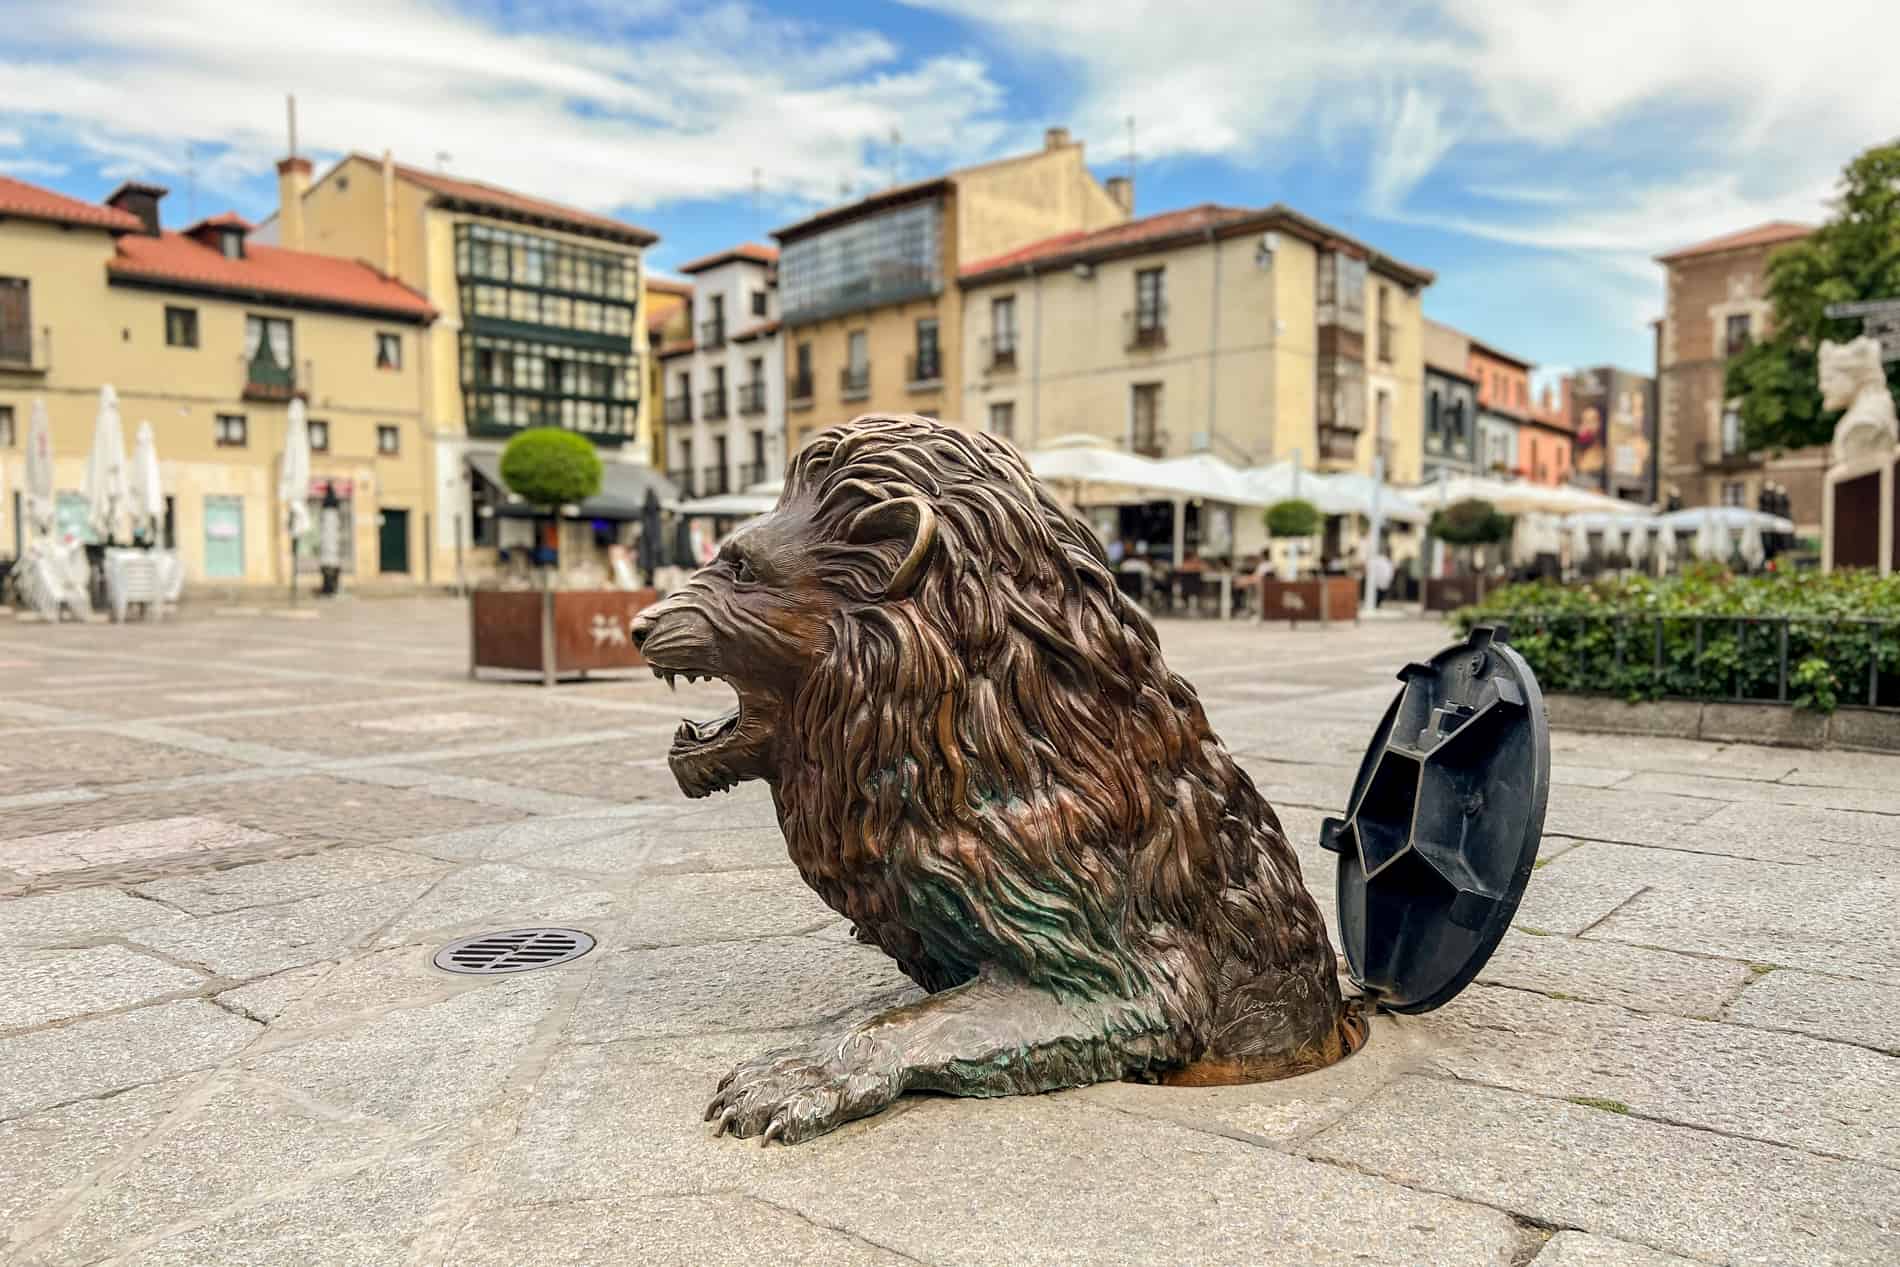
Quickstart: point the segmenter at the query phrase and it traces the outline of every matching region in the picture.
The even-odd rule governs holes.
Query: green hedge
[[[1829,713],[1842,704],[1900,706],[1900,576],[1881,578],[1866,572],[1732,575],[1718,568],[1699,564],[1672,578],[1607,579],[1583,586],[1538,582],[1502,587],[1451,617],[1461,632],[1480,622],[1506,621],[1512,646],[1525,656],[1546,691],[1611,693],[1633,700],[1672,698],[1776,700],[1780,694],[1780,641],[1785,623],[1788,641],[1788,699],[1797,706]]]
[[[557,428],[534,428],[517,433],[505,446],[500,463],[500,475],[510,491],[533,505],[547,507],[579,503],[599,493],[604,473],[603,464],[593,444],[583,436]]]

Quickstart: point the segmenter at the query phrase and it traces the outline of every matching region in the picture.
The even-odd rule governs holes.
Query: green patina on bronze
[[[745,527],[686,586],[638,618],[634,634],[657,674],[718,676],[736,689],[740,706],[721,718],[681,725],[669,763],[689,797],[759,778],[770,782],[791,857],[806,881],[930,996],[742,1064],[722,1081],[706,1113],[721,1132],[798,1142],[885,1107],[907,1090],[979,1095],[1033,1093],[1121,1077],[1205,1084],[1286,1076],[1332,1063],[1364,1041],[1363,1019],[1340,1000],[1333,949],[1276,816],[1212,731],[1191,685],[1167,669],[1148,617],[1122,593],[1090,527],[1056,502],[1006,442],[910,416],[865,418],[820,434],[794,458],[777,510]]]

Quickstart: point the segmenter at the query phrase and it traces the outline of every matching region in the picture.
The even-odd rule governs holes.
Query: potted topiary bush
[[[1302,578],[1296,575],[1299,543],[1321,531],[1323,515],[1311,501],[1295,498],[1276,502],[1265,511],[1265,525],[1272,538],[1288,542],[1295,559],[1295,579],[1262,576],[1260,582],[1261,600],[1260,619],[1284,619],[1294,624],[1301,620],[1329,621],[1333,616],[1350,613],[1356,621],[1358,612],[1355,581],[1349,576]]]
[[[560,584],[566,573],[565,529],[567,516],[601,489],[605,468],[593,444],[583,436],[554,427],[522,431],[510,440],[501,457],[500,476],[511,493],[535,508],[556,526],[555,568],[550,569],[538,546],[535,557],[543,579],[540,592],[480,588],[471,597],[471,678],[482,668],[537,672],[546,685],[569,673],[585,677],[593,670],[635,668],[645,665],[629,635],[633,615],[659,597],[654,590],[570,589]]]
[[[1513,518],[1498,511],[1492,503],[1483,499],[1462,499],[1433,513],[1429,526],[1429,535],[1461,551],[1464,575],[1449,577],[1427,577],[1424,589],[1424,603],[1426,611],[1449,611],[1482,600],[1485,590],[1485,580],[1482,569],[1472,565],[1471,552],[1477,548],[1500,544],[1509,540],[1513,529]]]

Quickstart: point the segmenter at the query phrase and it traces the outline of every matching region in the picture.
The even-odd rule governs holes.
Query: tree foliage
[[[1473,498],[1458,501],[1434,513],[1430,523],[1430,534],[1448,544],[1472,546],[1495,544],[1509,539],[1513,526],[1511,517],[1497,511],[1492,502]]]
[[[551,507],[580,502],[600,492],[604,466],[592,443],[583,436],[557,428],[536,428],[523,431],[512,438],[504,450],[500,465],[501,477],[511,492],[535,506]]]
[[[1276,538],[1309,537],[1319,529],[1321,517],[1315,504],[1303,499],[1286,499],[1273,504],[1266,510],[1265,521],[1269,533]]]
[[[1823,310],[1832,303],[1900,298],[1900,141],[1869,149],[1850,161],[1843,171],[1834,216],[1807,238],[1774,252],[1767,265],[1767,294],[1773,306],[1773,329],[1727,364],[1726,395],[1740,399],[1744,443],[1750,450],[1795,448],[1828,443],[1839,414],[1823,411],[1817,380],[1817,353],[1821,340],[1847,341],[1860,334],[1860,318],[1828,319]],[[1888,365],[1889,390],[1900,387],[1900,364]]]

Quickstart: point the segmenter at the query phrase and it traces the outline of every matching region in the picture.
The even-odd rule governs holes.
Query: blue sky
[[[1809,0],[1795,30],[1785,7],[1758,0],[1331,0],[1322,4],[1275,0],[1100,0],[1083,7],[1036,0],[682,4],[669,0],[334,0],[322,6],[180,0],[135,5],[94,0],[0,0],[0,172],[94,199],[130,175],[169,185],[168,223],[232,208],[257,219],[275,205],[272,162],[285,151],[284,93],[297,94],[301,149],[321,163],[356,148],[624,216],[664,236],[651,261],[659,270],[881,185],[1036,146],[1048,124],[1070,126],[1100,176],[1127,170],[1127,118],[1134,115],[1139,213],[1210,201],[1257,206],[1280,200],[1438,274],[1426,311],[1550,368],[1609,362],[1646,370],[1663,295],[1654,253],[1771,218],[1818,219],[1843,161],[1898,132],[1890,52],[1900,45],[1900,7],[1889,0]]]

